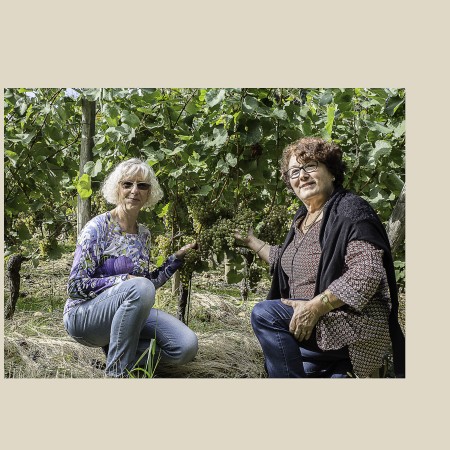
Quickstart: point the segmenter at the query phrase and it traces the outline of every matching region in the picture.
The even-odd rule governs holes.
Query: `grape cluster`
[[[267,207],[264,211],[264,219],[258,224],[257,231],[258,237],[262,240],[272,245],[281,243],[284,239],[289,227],[290,220],[286,205],[274,205],[271,207]]]
[[[221,216],[210,226],[202,229],[198,239],[200,251],[205,259],[214,255],[220,254],[224,251],[233,251],[236,247],[236,242],[234,236],[235,230],[246,237],[250,228],[252,228],[254,216],[252,211],[247,208],[239,208],[236,214],[233,218],[225,218]]]
[[[263,269],[264,268],[254,263],[250,265],[248,272],[248,277],[249,287],[252,292],[254,292],[258,283],[261,279],[263,274]]]
[[[198,232],[202,229],[211,226],[221,218],[229,218],[232,216],[232,212],[229,207],[221,203],[217,204],[214,204],[210,202],[206,202],[203,197],[192,197],[192,198],[187,206],[188,212],[192,219],[196,230]]]
[[[158,253],[153,256],[162,256],[165,260],[172,252],[172,241],[169,237],[162,234],[156,237],[155,242],[155,246],[153,247],[156,251]]]
[[[192,250],[188,250],[184,258],[183,266],[180,269],[180,280],[183,285],[187,286],[190,278],[193,272],[199,271],[199,269],[202,263],[202,258],[198,251]]]
[[[230,207],[205,205],[204,201],[201,205],[196,199],[189,207],[189,213],[196,224],[194,228],[196,228],[197,236],[185,236],[183,239],[184,243],[197,241],[198,247],[196,250],[190,250],[186,253],[183,266],[180,269],[180,277],[183,284],[187,284],[193,272],[198,272],[204,270],[206,264],[214,257],[229,251],[237,251],[236,242],[234,235],[236,230],[245,237],[248,233],[249,229],[253,227],[254,221],[254,215],[253,211],[243,205],[238,205],[234,212]]]

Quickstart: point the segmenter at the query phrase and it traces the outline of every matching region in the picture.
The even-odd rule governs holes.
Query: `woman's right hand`
[[[251,241],[251,240],[255,238],[253,231],[254,230],[250,228],[248,231],[247,235],[245,235],[241,234],[239,230],[235,229],[234,233],[234,237],[238,242],[243,244],[243,245],[248,247]]]

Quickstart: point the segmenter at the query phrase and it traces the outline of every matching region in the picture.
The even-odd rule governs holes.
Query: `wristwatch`
[[[320,295],[320,299],[322,303],[328,307],[330,311],[334,309],[327,294],[323,293]]]

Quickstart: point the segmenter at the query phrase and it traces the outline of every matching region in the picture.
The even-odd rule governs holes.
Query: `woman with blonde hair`
[[[152,168],[141,160],[134,158],[120,163],[106,179],[102,187],[102,193],[107,202],[116,205],[113,209],[95,217],[86,224],[78,237],[73,264],[68,283],[69,298],[65,305],[63,318],[66,331],[79,343],[94,347],[102,347],[106,354],[106,375],[112,377],[126,377],[140,356],[149,346],[151,339],[156,338],[157,353],[162,359],[178,364],[186,363],[196,356],[198,345],[196,335],[183,323],[171,315],[154,308],[155,290],[164,284],[182,264],[186,252],[196,244],[187,244],[172,255],[156,270],[150,271],[150,231],[137,221],[139,212],[143,207],[152,207],[162,198],[163,194]]]

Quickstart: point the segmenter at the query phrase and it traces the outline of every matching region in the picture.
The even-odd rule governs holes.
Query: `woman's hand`
[[[239,242],[248,247],[252,240],[255,239],[254,232],[253,234],[253,229],[249,228],[247,235],[242,235],[237,228],[234,232],[234,238]]]
[[[309,339],[312,333],[313,329],[317,322],[324,312],[322,306],[315,301],[315,299],[308,301],[304,301],[281,299],[282,303],[293,308],[294,312],[289,325],[289,331],[294,335],[296,339],[300,341]]]
[[[198,244],[196,242],[194,243],[187,244],[182,247],[176,252],[175,253],[176,258],[181,260],[184,259],[185,255],[186,254],[188,250],[193,249],[195,249],[194,250],[198,248]]]

